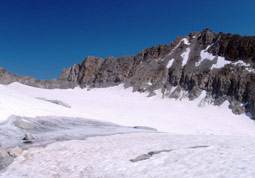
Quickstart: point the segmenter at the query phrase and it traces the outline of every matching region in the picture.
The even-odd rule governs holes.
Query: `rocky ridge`
[[[84,61],[69,68],[63,70],[60,78],[48,81],[36,80],[31,77],[23,77],[11,74],[0,68],[0,83],[7,84],[17,81],[27,85],[43,88],[71,88],[78,86],[83,88],[108,87],[118,85],[123,83],[125,87],[133,87],[133,91],[144,92],[149,92],[150,96],[156,94],[155,91],[161,91],[164,98],[177,98],[187,97],[192,100],[198,97],[202,91],[206,91],[207,95],[203,102],[218,105],[222,104],[227,99],[230,103],[229,108],[236,114],[240,114],[245,113],[255,120],[255,68],[254,64],[255,60],[255,37],[242,36],[238,35],[219,33],[215,33],[208,29],[206,29],[201,32],[193,32],[184,37],[177,37],[176,41],[166,45],[160,45],[141,51],[139,54],[120,58],[108,57],[105,59],[89,56]]]

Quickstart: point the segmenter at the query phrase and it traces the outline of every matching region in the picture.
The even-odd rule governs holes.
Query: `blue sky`
[[[62,69],[71,66],[75,63],[81,62],[86,56],[91,55],[99,57],[115,56],[116,57],[137,54],[143,49],[160,44],[164,44],[171,43],[178,36],[183,36],[188,34],[193,31],[202,31],[205,27],[217,32],[236,33],[255,36],[255,0],[184,0],[180,1],[162,0],[53,0],[0,0],[0,65],[12,73],[33,76],[39,79],[47,79],[59,77]]]

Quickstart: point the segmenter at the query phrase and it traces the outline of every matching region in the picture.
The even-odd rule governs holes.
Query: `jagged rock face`
[[[125,87],[133,87],[134,91],[144,92],[147,91],[152,95],[158,90],[162,92],[164,97],[174,98],[187,97],[192,100],[199,96],[203,90],[207,92],[207,97],[211,97],[214,104],[220,105],[227,99],[230,103],[230,108],[234,113],[239,114],[245,112],[253,118],[255,118],[255,71],[254,67],[255,59],[255,37],[250,37],[221,33],[217,34],[207,29],[200,32],[193,32],[189,35],[184,37],[177,37],[176,41],[166,45],[161,45],[143,50],[139,54],[131,56],[117,58],[109,57],[104,60],[100,58],[88,57],[80,64],[75,64],[72,68],[64,69],[60,78],[49,81],[38,81],[32,78],[26,78],[6,73],[0,70],[0,82],[6,84],[16,81],[33,86],[47,88],[71,88],[76,86],[85,87],[107,87],[116,85],[123,83]]]
[[[63,70],[61,77],[61,79],[65,81],[65,80],[69,81],[73,83],[79,84],[81,87],[85,87],[91,85],[95,79],[96,75],[98,72],[101,66],[104,62],[105,61],[101,58],[96,58],[92,56],[88,56],[83,62],[79,64],[74,64],[74,66],[70,68],[66,69]]]

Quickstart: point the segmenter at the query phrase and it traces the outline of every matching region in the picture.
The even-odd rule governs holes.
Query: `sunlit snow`
[[[190,48],[187,48],[184,53],[181,54],[182,59],[183,57],[182,66],[185,66],[189,58],[190,50],[191,52]]]
[[[226,58],[219,56],[218,55],[216,64],[213,64],[211,68],[212,69],[217,68],[215,69],[220,68],[221,68],[225,66],[226,65],[231,63],[231,61],[228,61],[224,59]]]
[[[255,135],[255,126],[253,121],[244,114],[240,115],[234,115],[228,107],[227,101],[221,106],[207,105],[203,107],[197,107],[205,96],[205,92],[192,102],[187,99],[178,100],[166,98],[163,99],[161,94],[151,97],[147,97],[148,93],[132,92],[132,88],[123,89],[123,85],[108,88],[82,89],[78,88],[72,89],[43,89],[26,86],[19,83],[14,83],[8,86],[9,89],[16,90],[20,97],[16,99],[4,99],[0,98],[1,103],[6,103],[0,111],[6,115],[1,115],[2,119],[6,119],[12,113],[16,115],[28,116],[51,115],[56,114],[57,116],[62,115],[72,115],[88,118],[92,118],[104,121],[107,121],[126,126],[146,126],[155,128],[161,131],[165,131],[170,133],[189,134],[203,134],[226,135]],[[40,97],[50,99],[60,100],[70,105],[72,109],[56,105],[31,98],[32,97]],[[17,109],[15,104],[19,98],[21,105],[25,103],[23,107]],[[8,97],[8,92],[3,96]],[[30,107],[29,102],[32,101]],[[5,113],[9,110],[8,114]]]
[[[174,58],[170,59],[167,65],[168,70],[172,65],[174,61]]]
[[[210,47],[212,45],[209,45],[206,49],[202,50],[201,49],[200,56],[200,60],[197,62],[195,64],[196,67],[200,65],[201,63],[202,62],[206,59],[211,61],[216,57],[210,53],[207,52],[207,51]]]
[[[45,143],[52,143],[44,147],[33,147],[23,151],[6,170],[0,172],[0,178],[53,178],[57,177],[66,178],[84,178],[95,177],[102,178],[109,177],[113,178],[121,177],[125,178],[136,177],[142,178],[171,177],[241,177],[250,178],[254,177],[255,152],[253,148],[255,144],[254,138],[255,134],[255,126],[253,121],[244,115],[234,115],[228,107],[229,103],[225,102],[220,106],[209,105],[204,99],[206,95],[205,90],[194,102],[184,98],[180,100],[166,98],[162,99],[161,90],[156,90],[157,96],[147,97],[148,93],[132,92],[132,88],[124,89],[123,85],[107,88],[83,89],[79,88],[71,89],[43,89],[26,86],[19,83],[14,83],[8,86],[0,85],[0,118],[3,123],[0,129],[10,128],[7,132],[1,133],[12,141],[1,140],[5,145],[18,143],[21,139],[26,130],[18,130],[9,122],[18,119],[14,115],[24,116],[20,119],[29,123],[37,123],[42,119],[46,120],[52,118],[48,123],[53,128],[46,132],[36,125],[40,132],[33,133],[36,137]],[[148,126],[168,133],[144,131],[140,133],[133,133],[133,126]],[[71,106],[70,108],[37,99],[37,97],[62,101]],[[103,122],[80,118],[67,119],[63,116],[82,116],[99,120]],[[132,128],[123,127],[108,123],[103,121],[108,121],[126,126],[132,126]],[[90,137],[82,140],[81,136],[88,133],[97,137]],[[178,88],[175,86],[170,89],[170,94]],[[25,116],[33,117],[40,116],[47,116],[38,118],[25,118]],[[106,134],[118,134],[110,136]],[[79,140],[73,140],[76,136]],[[48,115],[61,116],[53,117]],[[66,142],[68,138],[72,140]]]
[[[238,177],[253,178],[255,174],[254,164],[255,166],[255,139],[250,137],[198,136],[186,136],[163,134],[127,134],[123,135],[119,135],[100,137],[92,137],[80,142],[76,140],[56,143],[50,145],[45,148],[33,148],[28,151],[24,151],[15,161],[0,177],[3,178],[18,178],[22,177],[31,178],[53,178],[57,177],[66,178],[90,178],[94,177],[103,178],[159,178],[157,177],[166,178],[173,177],[184,178],[227,177]],[[157,153],[151,156],[148,156],[146,160],[141,159],[152,152]],[[140,156],[140,161],[135,162],[131,162],[131,160]]]

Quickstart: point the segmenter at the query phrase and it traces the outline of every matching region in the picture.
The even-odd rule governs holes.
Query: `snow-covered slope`
[[[8,121],[12,121],[11,115],[34,117],[41,116],[65,116],[93,118],[104,121],[108,121],[127,126],[147,126],[156,128],[161,131],[165,131],[170,133],[128,133],[133,132],[132,128],[127,128],[116,126],[117,131],[112,127],[109,133],[108,123],[106,129],[97,128],[99,136],[84,139],[84,133],[94,134],[86,124],[88,122],[93,122],[95,126],[99,123],[92,120],[78,120],[85,125],[76,129],[77,118],[72,121],[68,118],[68,124],[74,126],[69,128],[61,123],[66,117],[25,118],[29,123],[37,123],[35,127],[44,132],[39,135],[33,132],[37,139],[43,135],[41,142],[49,144],[45,147],[31,147],[27,144],[28,149],[19,154],[12,164],[0,172],[0,178],[52,178],[56,177],[67,178],[80,178],[97,177],[101,178],[134,177],[144,178],[169,177],[236,177],[252,178],[255,173],[253,168],[254,162],[254,146],[255,126],[253,121],[244,115],[233,115],[226,102],[219,107],[211,105],[204,99],[205,93],[192,102],[185,98],[181,100],[169,99],[162,99],[161,94],[151,97],[147,97],[148,93],[132,92],[131,88],[124,89],[122,85],[114,87],[91,89],[90,90],[77,88],[73,89],[56,89],[52,90],[29,87],[18,83],[14,83],[8,86],[0,86],[0,114],[1,122],[10,119],[6,122],[10,129],[8,134],[3,132],[8,138],[15,138],[7,143],[5,138],[1,141],[6,146],[20,142],[26,130],[15,130],[16,127],[8,125]],[[61,126],[53,130],[55,135],[63,137],[60,141],[51,136],[53,132],[45,132],[38,127],[37,121],[41,123],[52,123]],[[39,99],[38,97],[50,100],[59,100],[71,106],[70,108]],[[104,135],[117,133],[126,133],[108,136]],[[56,119],[46,122],[47,118]],[[67,142],[65,137],[73,139]],[[5,124],[0,127],[5,129]],[[72,140],[76,138],[81,140]],[[74,137],[70,137],[74,133]]]
[[[171,99],[162,99],[161,94],[151,97],[147,97],[148,93],[132,92],[131,88],[124,89],[122,85],[106,88],[98,88],[89,90],[77,88],[73,89],[53,89],[55,90],[35,88],[23,85],[19,83],[13,83],[8,86],[8,91],[5,87],[1,86],[5,93],[1,93],[0,103],[7,102],[7,107],[0,107],[2,113],[8,112],[5,117],[11,114],[27,116],[36,116],[42,111],[41,115],[51,114],[62,115],[69,115],[74,113],[80,116],[84,116],[104,121],[109,121],[118,124],[128,126],[146,126],[155,128],[161,131],[178,134],[202,134],[225,135],[244,135],[255,136],[255,123],[245,115],[234,115],[228,108],[228,104],[226,101],[221,107],[206,104],[202,107],[197,107],[204,104],[201,100],[206,96],[203,92],[200,97],[193,101],[189,101],[186,99],[179,100]],[[60,100],[70,105],[71,109],[34,99],[30,97],[38,97],[55,100]],[[22,101],[27,105],[20,104],[22,108],[12,108]],[[9,88],[14,94],[8,95]],[[11,100],[6,97],[13,97]],[[20,96],[18,99],[16,95]],[[46,106],[50,106],[45,109]]]
[[[11,115],[25,116],[29,117],[46,116],[52,115],[57,116],[70,116],[74,117],[77,116],[84,117],[88,116],[84,113],[73,112],[75,111],[59,105],[57,105],[49,102],[36,99],[28,95],[27,95],[23,92],[18,90],[16,91],[6,87],[7,86],[1,85],[0,86],[0,122],[7,120]]]
[[[33,148],[28,151],[24,151],[6,171],[0,177],[5,178],[54,178],[58,177],[65,178],[160,178],[205,178],[209,177],[240,178],[254,178],[255,172],[254,166],[255,162],[255,149],[254,151],[255,142],[254,138],[248,137],[198,136],[183,136],[164,134],[126,134],[122,135],[89,138],[83,141],[76,141],[76,140],[51,144],[45,148]]]

